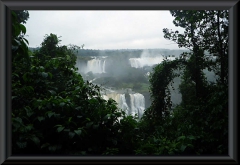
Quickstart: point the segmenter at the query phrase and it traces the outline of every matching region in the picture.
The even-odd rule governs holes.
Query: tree
[[[84,82],[82,76],[76,72],[75,61],[76,63],[76,57],[74,53],[74,46],[59,46],[59,40],[56,34],[46,35],[42,43],[42,47],[38,50],[29,54],[26,40],[18,35],[22,32],[25,33],[26,28],[17,22],[16,14],[12,11],[13,28],[12,45],[12,67],[12,131],[12,146],[13,154],[71,154],[75,155],[94,154],[100,155],[106,153],[110,150],[115,152],[114,148],[119,148],[118,143],[117,134],[120,128],[120,124],[118,118],[122,116],[122,112],[116,107],[116,102],[110,99],[107,101],[102,98],[100,94],[100,87],[88,82]]]
[[[181,128],[183,133],[191,132],[194,137],[200,136],[203,140],[198,139],[194,145],[200,149],[194,151],[197,153],[203,153],[207,154],[216,153],[227,154],[227,117],[228,116],[227,109],[227,104],[228,100],[227,97],[222,97],[228,95],[227,88],[228,90],[227,79],[227,66],[228,28],[228,11],[225,10],[221,11],[176,11],[171,11],[172,15],[175,16],[174,23],[176,26],[180,26],[185,28],[184,34],[180,34],[172,32],[168,33],[169,31],[165,29],[164,30],[166,38],[176,41],[181,46],[188,47],[191,51],[190,56],[185,64],[186,68],[184,72],[182,84],[180,86],[180,90],[183,96],[182,106],[178,117],[183,118],[187,121],[186,125],[192,125],[190,131],[184,124]],[[204,68],[208,68],[211,72],[212,69],[219,78],[216,84],[212,84],[207,82],[202,71]],[[189,90],[195,85],[196,89],[196,98],[193,97]],[[212,61],[213,55],[218,55],[216,61]],[[199,141],[207,147],[198,146]],[[218,123],[217,127],[214,126]]]
[[[26,10],[15,10],[14,12],[17,16],[17,21],[20,25],[20,23],[26,24],[26,22],[29,18],[29,12]]]
[[[184,47],[190,49],[193,53],[195,64],[196,65],[195,72],[196,77],[194,78],[196,83],[196,90],[199,89],[197,93],[201,93],[201,86],[199,86],[201,83],[201,70],[207,67],[210,71],[214,68],[215,72],[219,72],[219,76],[222,83],[224,82],[227,83],[227,71],[228,37],[228,10],[216,11],[212,10],[206,11],[207,10],[197,11],[173,10],[172,9],[171,13],[175,18],[173,22],[177,27],[179,26],[185,29],[184,34],[179,34],[178,30],[174,32],[174,31],[167,29],[163,29],[164,37],[173,41],[177,43],[180,47]],[[218,57],[216,63],[209,61],[214,55]],[[215,67],[219,64],[221,69],[220,71]],[[206,54],[208,52],[211,54]]]
[[[228,83],[228,78],[227,80],[228,74],[228,25],[229,23],[228,18],[228,14],[229,14],[228,10],[219,10],[217,11],[206,11],[206,15],[205,22],[206,22],[208,27],[202,35],[207,38],[205,40],[206,47],[207,47],[210,54],[214,54],[215,57],[217,57],[216,64],[220,66],[220,70],[217,68],[214,69],[219,77],[219,79],[223,85]]]
[[[171,12],[171,13],[175,18],[173,22],[175,26],[179,26],[185,29],[184,34],[179,34],[178,30],[174,32],[165,28],[164,30],[163,28],[164,36],[164,37],[178,43],[179,47],[183,47],[187,48],[191,50],[191,54],[189,54],[191,59],[192,65],[187,65],[187,67],[191,66],[192,67],[188,69],[191,70],[191,75],[190,73],[191,79],[195,82],[196,92],[196,96],[199,98],[204,98],[203,94],[205,94],[201,91],[204,91],[203,82],[204,76],[203,78],[202,70],[207,66],[205,65],[204,64],[204,52],[206,49],[204,44],[206,43],[202,42],[203,38],[201,34],[204,29],[203,20],[205,15],[205,11],[190,11],[178,10],[174,10],[169,12]]]
[[[209,154],[227,154],[227,143],[228,139],[227,134],[228,110],[227,106],[228,102],[227,95],[228,95],[227,74],[227,65],[225,60],[227,59],[227,42],[228,38],[227,34],[228,20],[227,11],[193,11],[175,10],[170,12],[175,18],[173,22],[175,25],[184,28],[184,33],[180,34],[179,31],[173,31],[166,28],[163,30],[165,38],[175,42],[181,47],[185,47],[191,51],[182,53],[180,59],[169,62],[164,62],[155,67],[151,75],[150,81],[151,85],[150,88],[153,100],[151,107],[147,109],[144,115],[146,125],[150,126],[151,130],[151,135],[155,138],[147,137],[151,144],[155,144],[157,136],[160,140],[166,138],[170,140],[182,153]],[[182,95],[182,100],[181,104],[174,108],[172,114],[162,117],[161,113],[168,104],[167,98],[168,94],[168,87],[174,76],[173,72],[178,69],[182,70],[182,81],[179,87]],[[202,70],[206,68],[213,71],[219,76],[217,83],[208,82]],[[218,54],[217,61],[210,60],[214,54]],[[157,148],[153,148],[154,152],[157,151]],[[178,142],[181,139],[185,139],[184,141]],[[178,148],[179,143],[182,147]],[[162,122],[155,122],[157,121],[164,121]],[[166,109],[171,109],[170,107]]]

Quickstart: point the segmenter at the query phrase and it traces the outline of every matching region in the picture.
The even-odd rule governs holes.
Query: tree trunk
[[[196,85],[196,96],[197,98],[201,98],[202,94],[202,90],[201,77],[201,70],[199,64],[200,66],[200,54],[199,47],[196,43],[196,39],[194,37],[194,29],[192,24],[191,27],[191,33],[192,37],[193,49],[193,54],[195,57],[195,62],[194,73],[195,73],[194,77]]]

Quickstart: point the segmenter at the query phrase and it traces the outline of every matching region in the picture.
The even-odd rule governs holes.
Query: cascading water
[[[114,92],[115,93],[111,93],[103,95],[102,96],[105,100],[109,100],[107,99],[111,98],[117,102],[119,108],[125,111],[127,115],[130,115],[135,116],[135,114],[140,118],[142,117],[144,109],[145,109],[145,99],[143,95],[139,93],[132,94],[128,94],[130,95],[130,106],[127,105],[125,94],[121,94]]]
[[[105,67],[106,61],[107,60],[104,60],[103,65],[103,73],[106,73]]]
[[[87,65],[86,72],[88,72],[92,71],[94,73],[105,73],[105,65],[106,61],[104,60],[98,59],[94,58],[96,59],[93,59],[87,62]]]
[[[145,99],[143,95],[139,93],[134,93],[136,94],[128,94],[130,95],[130,99],[131,109],[130,114],[134,116],[136,113],[138,117],[141,118],[143,114],[143,112],[145,108]]]
[[[131,67],[140,68],[144,67],[145,66],[153,66],[153,65],[161,63],[164,59],[172,60],[176,58],[174,57],[165,57],[161,55],[157,56],[153,56],[155,57],[148,56],[144,56],[139,58],[130,58],[129,60]]]
[[[103,97],[105,100],[109,100],[107,99],[111,98],[117,102],[118,103],[118,107],[125,111],[127,114],[129,110],[129,108],[126,102],[125,94],[113,93],[108,93],[110,94],[103,95]]]
[[[163,61],[163,57],[159,56],[161,57],[150,57],[134,58],[130,58],[129,60],[131,67],[140,68],[144,67],[145,66],[151,66],[162,62]]]
[[[102,56],[100,57],[90,57],[93,58],[87,61],[83,59],[79,58],[77,58],[76,63],[76,65],[74,65],[78,68],[78,72],[80,73],[84,73],[84,74],[89,72],[96,73],[106,73],[106,69],[105,68],[106,64],[106,60],[105,58],[107,57]]]

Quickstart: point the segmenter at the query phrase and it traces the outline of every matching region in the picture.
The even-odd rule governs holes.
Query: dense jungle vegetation
[[[59,46],[60,38],[52,33],[44,37],[40,48],[34,51],[28,49],[28,42],[24,37],[27,30],[24,25],[29,17],[28,11],[20,11],[12,12],[12,151],[13,155],[21,154],[54,155],[170,155],[227,155],[228,151],[228,11],[197,11],[171,10],[171,14],[175,18],[173,22],[175,26],[184,28],[184,33],[180,34],[179,31],[173,31],[167,28],[163,29],[164,38],[176,42],[179,46],[190,50],[181,54],[179,59],[171,61],[166,60],[154,68],[151,72],[149,81],[152,104],[145,111],[143,117],[138,121],[134,116],[128,116],[118,108],[115,101],[111,99],[107,101],[100,96],[100,87],[84,80],[75,67],[77,49],[84,48],[72,45],[66,46]],[[181,77],[180,91],[182,95],[182,102],[173,109],[169,97],[169,87],[176,76]],[[208,82],[203,72],[203,68],[214,72],[217,76],[217,82]],[[173,71],[180,69],[184,70],[181,76]],[[210,60],[216,56],[215,60]]]

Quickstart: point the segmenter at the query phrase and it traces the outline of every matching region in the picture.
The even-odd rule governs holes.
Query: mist
[[[85,80],[100,86],[102,90],[101,93],[102,97],[107,100],[110,98],[114,99],[117,103],[119,108],[125,111],[129,115],[136,115],[140,118],[144,112],[151,104],[151,99],[149,89],[149,76],[155,66],[161,63],[164,59],[173,60],[178,57],[185,50],[153,49],[123,49],[121,50],[80,50],[80,51],[77,57],[76,67],[79,69],[78,71],[82,76]],[[174,106],[181,102],[181,95],[179,92],[178,87],[180,83],[180,79],[174,78],[174,84],[175,90],[171,90],[171,98]]]

